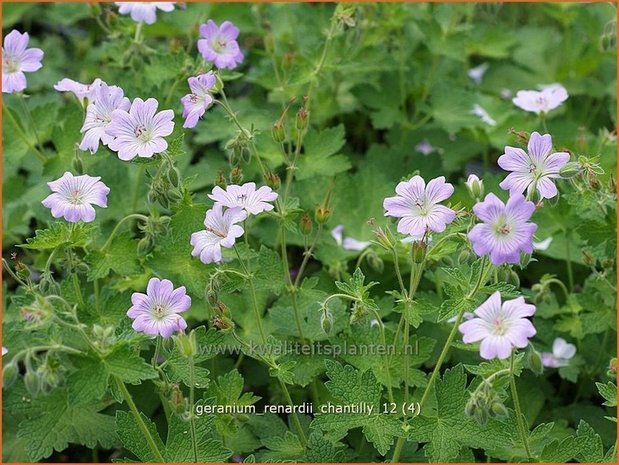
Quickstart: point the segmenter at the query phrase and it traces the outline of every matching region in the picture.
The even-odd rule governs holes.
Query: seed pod
[[[273,140],[277,143],[281,143],[284,142],[286,137],[285,132],[285,128],[283,122],[278,120],[277,122],[273,124],[272,129],[272,136]]]
[[[582,257],[584,264],[590,267],[595,267],[596,261],[596,260],[593,256],[589,250],[585,249],[583,250],[582,251]]]
[[[281,181],[280,177],[276,173],[270,172],[265,175],[265,181],[268,187],[269,187],[274,190],[278,190],[279,189],[281,185]]]
[[[4,366],[2,373],[2,377],[3,387],[6,388],[10,387],[14,383],[17,378],[19,370],[16,363],[10,362]]]
[[[230,179],[233,184],[239,184],[243,181],[243,176],[242,169],[237,165],[231,170],[230,175]]]
[[[178,384],[174,384],[172,387],[172,391],[170,397],[170,402],[173,408],[176,413],[180,414],[186,411],[187,407],[187,400],[184,396]]]
[[[175,337],[175,341],[178,349],[181,354],[187,358],[194,356],[197,352],[197,345],[194,331],[190,331],[192,332],[188,335],[184,333],[180,333]]]
[[[522,269],[526,268],[531,261],[532,257],[531,254],[523,253],[521,253],[519,265],[521,269]]]
[[[391,250],[395,245],[395,239],[389,229],[385,230],[380,227],[378,227],[373,231],[379,244],[387,250]]]
[[[301,107],[297,113],[296,118],[296,126],[297,130],[302,131],[303,131],[308,127],[309,119],[309,113],[306,109],[304,105],[303,107]]]

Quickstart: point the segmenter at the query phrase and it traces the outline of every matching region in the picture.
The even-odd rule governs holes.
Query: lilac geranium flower
[[[69,172],[65,172],[62,177],[48,184],[53,193],[43,200],[42,204],[46,207],[51,209],[51,213],[54,218],[64,217],[68,222],[76,222],[80,221],[91,222],[95,219],[96,214],[92,204],[96,205],[103,208],[107,208],[107,196],[110,190],[104,183],[100,181],[101,177],[92,177],[87,175],[75,176]]]
[[[561,105],[568,97],[568,92],[561,84],[553,84],[548,86],[543,87],[541,91],[529,90],[520,90],[512,100],[515,105],[524,110],[529,112],[533,112],[537,114],[545,114]]]
[[[446,183],[444,176],[433,179],[427,185],[421,176],[415,176],[406,182],[400,182],[396,188],[397,196],[386,198],[383,204],[386,211],[385,215],[400,218],[397,228],[398,232],[412,236],[416,240],[420,239],[429,231],[439,233],[445,230],[447,224],[451,223],[455,217],[455,211],[438,203],[449,198],[454,193],[454,188],[450,183]]]
[[[119,8],[119,13],[124,15],[129,14],[135,22],[143,22],[147,24],[153,24],[156,20],[156,11],[159,9],[165,12],[170,12],[174,10],[174,6],[176,2],[114,2]]]
[[[368,241],[360,241],[351,237],[343,237],[344,225],[338,225],[331,230],[331,235],[335,240],[339,247],[340,245],[344,250],[355,251],[361,251],[365,249],[372,244]]]
[[[552,348],[552,352],[542,352],[541,355],[543,367],[558,368],[567,366],[576,353],[576,346],[559,337],[554,340]]]
[[[193,233],[190,242],[193,247],[192,256],[198,256],[202,262],[206,264],[213,263],[218,263],[222,261],[221,247],[230,248],[234,246],[235,240],[243,235],[244,231],[242,227],[237,224],[245,220],[248,214],[240,207],[230,208],[224,211],[222,204],[216,203],[213,208],[207,211],[204,222],[205,230]]]
[[[424,139],[415,146],[415,150],[423,155],[427,156],[436,150],[432,145],[427,139]]]
[[[120,87],[114,86],[109,86],[102,82],[93,92],[91,98],[92,102],[88,105],[85,120],[81,132],[85,134],[79,146],[80,150],[88,150],[92,153],[96,153],[99,147],[100,142],[107,146],[114,138],[114,137],[105,132],[112,119],[112,114],[114,110],[120,110],[127,111],[130,107],[130,102],[128,98],[124,97],[124,92]]]
[[[567,152],[552,152],[552,139],[549,134],[541,135],[537,132],[532,132],[528,144],[528,154],[523,149],[505,146],[505,153],[498,158],[498,164],[502,169],[512,172],[499,184],[502,189],[509,190],[511,195],[516,194],[521,194],[526,190],[529,196],[533,191],[538,190],[541,199],[555,197],[558,192],[553,180],[561,177],[559,173],[562,167],[568,163],[570,156]]]
[[[92,102],[94,93],[104,83],[101,79],[97,78],[90,84],[83,84],[68,78],[64,78],[54,85],[54,89],[60,92],[70,92],[74,94],[83,106],[85,104],[85,100]]]
[[[191,298],[186,295],[186,290],[184,286],[174,289],[173,283],[166,279],[151,278],[148,284],[146,294],[136,292],[131,295],[132,307],[128,310],[127,315],[134,320],[132,326],[134,330],[151,335],[160,335],[165,338],[170,337],[174,332],[183,331],[187,327],[187,323],[180,314],[191,307]]]
[[[528,221],[535,210],[534,203],[526,200],[522,195],[512,195],[505,205],[495,194],[489,193],[482,202],[478,202],[473,208],[474,214],[484,222],[474,226],[469,233],[468,237],[472,244],[474,252],[479,256],[489,255],[492,263],[497,266],[507,263],[519,263],[521,252],[532,253],[533,249],[533,235],[537,229],[537,225]]]
[[[496,122],[485,109],[478,104],[474,104],[472,109],[471,109],[470,113],[477,117],[484,123],[490,126],[496,126]]]
[[[2,93],[8,93],[21,92],[26,88],[27,84],[26,78],[24,72],[35,72],[42,67],[42,61],[44,54],[42,50],[38,48],[27,48],[29,41],[29,37],[28,33],[21,33],[17,30],[13,30],[5,36],[2,49]]]
[[[210,70],[208,73],[200,75],[196,77],[191,77],[187,80],[192,93],[183,96],[181,100],[183,107],[183,118],[185,118],[184,128],[193,128],[197,125],[198,121],[204,114],[213,102],[213,98],[210,93],[216,82],[215,74]]]
[[[117,109],[111,112],[112,119],[105,129],[105,133],[114,138],[108,145],[111,150],[118,152],[118,157],[122,160],[131,160],[137,156],[147,158],[167,150],[168,144],[164,138],[172,133],[174,126],[174,111],[165,109],[157,114],[158,101],[152,97],[145,101],[137,97],[132,103],[129,110]]]
[[[480,348],[480,356],[488,360],[496,358],[503,359],[510,357],[513,348],[525,348],[528,344],[528,339],[535,335],[536,331],[532,323],[526,318],[533,315],[536,310],[534,305],[526,304],[523,297],[518,298],[501,303],[501,294],[497,291],[474,311],[475,317],[462,323],[458,328],[463,335],[463,342],[470,343],[481,341]]]
[[[255,182],[250,182],[242,185],[228,185],[225,190],[218,186],[215,187],[209,197],[218,204],[230,208],[238,207],[243,209],[249,214],[256,215],[262,212],[273,210],[274,206],[269,202],[274,202],[278,197],[277,193],[267,186],[262,186],[257,190]]]
[[[244,56],[236,40],[239,34],[239,30],[234,24],[229,21],[225,21],[219,26],[211,19],[205,24],[200,25],[199,31],[202,38],[197,42],[198,50],[206,61],[213,62],[216,67],[222,69],[233,69],[244,60]]]

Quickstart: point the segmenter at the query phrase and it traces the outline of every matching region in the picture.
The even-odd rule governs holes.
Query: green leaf
[[[605,384],[597,382],[596,381],[596,385],[600,394],[604,397],[605,401],[602,405],[610,407],[617,407],[617,387],[614,383],[609,381],[609,382]]]
[[[126,233],[115,237],[109,247],[104,251],[94,251],[88,254],[87,258],[90,268],[88,275],[88,280],[91,281],[107,277],[111,270],[121,276],[127,276],[139,274],[141,270],[138,259],[136,242]]]
[[[124,382],[130,384],[138,384],[143,380],[152,379],[158,376],[156,370],[149,364],[144,361],[137,353],[127,346],[122,346],[105,357],[104,363],[109,375],[115,376],[119,378]]]
[[[116,428],[121,441],[124,447],[131,452],[140,460],[144,462],[161,462],[153,451],[134,416],[131,413],[120,410],[116,412]],[[163,452],[164,446],[158,433],[154,423],[142,413],[140,413],[141,420],[145,425],[159,451]]]
[[[187,421],[182,420],[178,415],[171,415],[169,422],[167,440],[165,454],[166,461],[171,462],[190,462],[195,463],[193,444],[191,430],[191,424]],[[213,439],[208,437],[213,428],[213,417],[205,416],[199,416],[194,420],[197,449],[197,462],[202,463],[214,463],[225,462],[231,456],[232,452],[225,447],[220,440]]]
[[[27,244],[19,246],[28,249],[39,250],[54,249],[62,245],[66,245],[70,244],[76,247],[82,247],[89,243],[91,239],[92,233],[95,228],[91,223],[86,223],[80,222],[76,223],[56,222],[51,224],[48,229],[36,230],[34,238],[27,238]]]
[[[336,127],[327,129],[319,132],[311,130],[307,133],[304,142],[304,153],[301,155],[295,177],[299,180],[307,179],[316,176],[332,176],[338,173],[346,171],[352,166],[349,161],[344,155],[336,154],[343,146],[345,142],[345,132],[343,124]]]
[[[98,443],[104,448],[109,448],[116,444],[117,440],[113,417],[98,413],[103,407],[92,403],[82,406],[70,406],[68,402],[67,390],[57,389],[47,396],[31,399],[23,411],[27,419],[20,423],[18,437],[25,439],[26,449],[31,460],[36,461],[49,457],[54,450],[62,451],[71,443],[80,444],[90,448],[95,447]]]

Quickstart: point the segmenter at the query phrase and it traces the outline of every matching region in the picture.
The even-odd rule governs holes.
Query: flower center
[[[158,303],[154,305],[153,310],[154,317],[157,319],[163,319],[166,315],[167,317],[167,307],[160,303]]]
[[[512,233],[513,229],[513,225],[508,221],[506,217],[501,217],[494,223],[493,227],[495,234],[500,238],[506,238]]]
[[[497,317],[494,321],[493,323],[494,335],[501,336],[502,336],[507,332],[508,328],[508,326],[502,317]]]
[[[151,136],[149,132],[145,126],[140,124],[135,127],[134,133],[136,137],[137,138],[143,142],[146,142],[150,140]]]
[[[69,203],[73,205],[81,205],[83,202],[83,195],[79,189],[74,189],[71,193],[68,199]]]
[[[416,208],[417,206],[418,211],[417,213],[422,216],[427,216],[429,212],[427,206],[426,206],[424,201],[420,200],[418,200],[415,202]]]
[[[216,53],[220,53],[226,49],[227,45],[227,43],[225,39],[220,36],[217,36],[212,42],[211,44],[213,49]]]
[[[545,97],[543,96],[538,96],[536,99],[536,101],[537,105],[541,108],[545,108],[547,105],[547,101]]]
[[[3,69],[8,73],[14,73],[18,71],[19,69],[19,62],[16,58],[11,56],[7,54],[6,53],[3,57]]]
[[[244,204],[247,199],[248,198],[246,194],[242,194],[237,196],[237,201],[242,204]]]

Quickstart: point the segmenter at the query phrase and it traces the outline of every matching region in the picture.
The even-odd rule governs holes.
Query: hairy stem
[[[197,438],[195,426],[194,404],[195,400],[195,374],[194,359],[192,355],[188,360],[190,371],[189,401],[190,409],[190,423],[192,439],[193,452],[194,458],[194,462],[198,463],[198,451]]]
[[[263,327],[262,322],[262,316],[260,311],[258,307],[258,303],[256,293],[253,276],[249,271],[235,244],[234,250],[241,265],[246,275],[247,275],[251,293],[253,307],[259,332],[263,343],[266,344],[267,340]]]
[[[513,369],[514,363],[514,352],[512,352],[510,360],[510,374],[511,372],[510,381],[512,397],[514,406],[516,417],[518,427],[522,442],[526,452],[529,462],[533,461],[527,438],[528,433],[523,421],[523,415],[521,409],[519,400],[515,381],[515,377]]]

